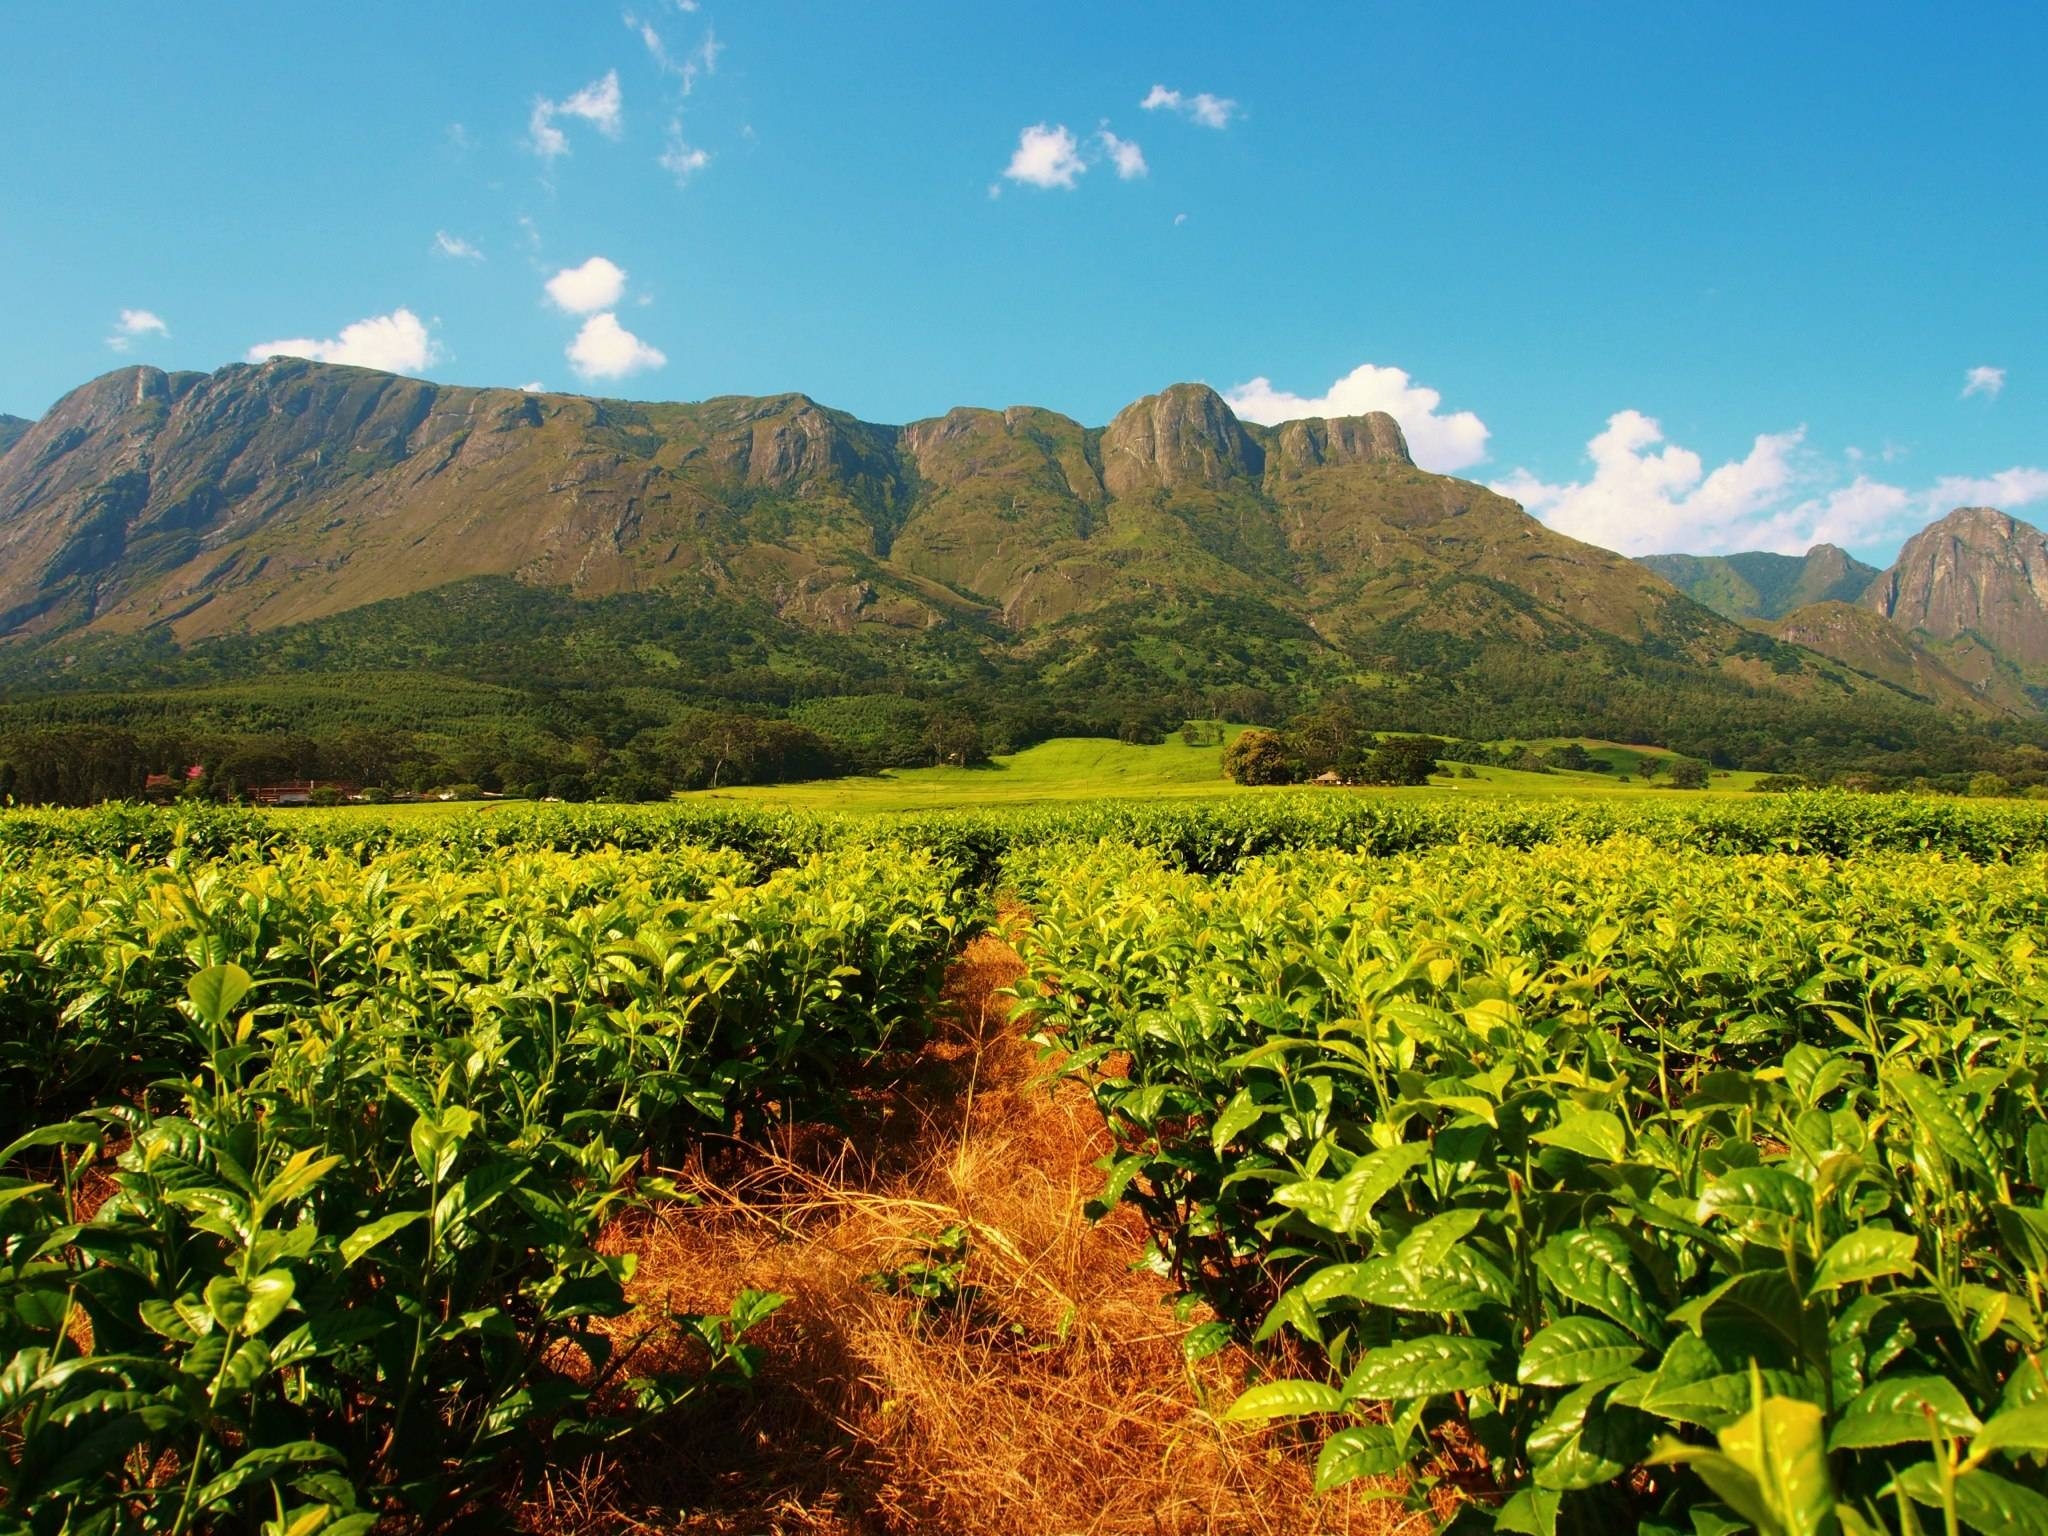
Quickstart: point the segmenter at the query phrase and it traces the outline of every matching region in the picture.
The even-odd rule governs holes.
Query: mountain
[[[978,616],[1016,635],[1125,603],[1197,596],[1276,600],[1347,627],[1363,606],[1380,619],[1421,604],[1421,576],[1457,571],[1516,584],[1555,611],[1541,618],[1638,639],[1662,631],[1670,592],[1612,555],[1555,535],[1485,489],[1415,470],[1397,424],[1385,414],[1264,429],[1239,422],[1213,390],[1184,384],[1130,405],[1102,430],[1035,408],[964,410],[897,429],[865,423],[796,395],[665,406],[448,386],[279,358],[204,375],[125,369],[72,393],[25,435],[21,454],[0,465],[0,632],[128,632],[163,625],[181,642],[302,622],[466,577],[500,575],[589,597],[673,587],[763,598],[777,614],[813,628],[924,630]],[[1526,631],[1526,615],[1499,612],[1498,625]]]
[[[1948,644],[1930,642],[1929,636],[1904,630],[1873,609],[1835,599],[1803,606],[1766,627],[1778,639],[1830,657],[1868,676],[1948,710],[2015,715],[2031,714],[2037,706],[2008,665],[2002,665],[1994,654],[1965,638]]]
[[[2048,536],[1994,508],[1957,508],[1907,541],[1895,563],[1867,591],[1862,601],[1897,626],[1950,644],[1975,640],[2037,681],[2048,677]]]
[[[909,692],[1087,724],[1295,706],[1336,686],[1357,692],[1374,721],[1474,735],[1579,733],[1665,739],[1753,755],[1777,740],[1847,739],[1855,711],[1912,709],[1897,688],[1714,614],[1638,563],[1557,534],[1483,486],[1418,470],[1390,415],[1249,425],[1208,387],[1183,383],[1135,402],[1097,429],[1042,408],[965,409],[901,426],[868,423],[797,394],[654,404],[446,385],[279,357],[206,374],[125,368],[72,391],[0,457],[0,680],[16,699],[60,688],[217,684],[301,672],[445,675],[630,711],[657,699],[721,699],[776,709],[802,698]]]
[[[8,449],[34,424],[30,420],[0,412],[0,456],[4,456]]]
[[[1778,640],[1821,654],[1903,693],[1947,709],[1995,715],[2027,715],[2048,704],[2048,537],[2002,512],[1982,507],[1956,509],[1907,541],[1892,567],[1880,573],[1831,545],[1817,545],[1802,558],[1756,552],[1716,557],[1659,554],[1638,561],[1716,611],[1754,624]]]
[[[1809,604],[1825,602],[1855,602],[1879,572],[1833,545],[1822,543],[1798,557],[1757,551],[1724,556],[1669,554],[1640,557],[1638,562],[1712,610],[1735,620],[1775,620]]]

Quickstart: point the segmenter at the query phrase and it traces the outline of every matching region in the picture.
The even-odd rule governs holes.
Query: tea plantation
[[[1754,799],[1459,800],[1340,794],[862,818],[718,805],[515,808],[445,817],[109,809],[0,816],[0,1523],[32,1532],[440,1530],[487,1517],[512,1487],[753,1373],[778,1296],[744,1289],[720,1312],[649,1315],[627,1297],[636,1255],[601,1239],[631,1213],[682,1210],[674,1169],[839,1116],[869,1063],[922,1038],[950,956],[1005,903],[1025,963],[1016,1023],[1092,1093],[1114,1143],[1097,1204],[1135,1207],[1181,1297],[1189,1359],[1247,1345],[1254,1366],[1217,1415],[1311,1459],[1325,1489],[1367,1478],[1464,1529],[1820,1532],[2048,1530],[2048,1118],[2048,810],[2030,804],[1819,795]]]

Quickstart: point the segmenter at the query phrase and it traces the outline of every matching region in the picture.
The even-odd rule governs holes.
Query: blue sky
[[[0,409],[33,416],[82,380],[128,362],[211,369],[265,346],[392,365],[440,380],[674,399],[795,389],[873,420],[903,421],[961,404],[1042,403],[1093,424],[1174,379],[1207,380],[1256,417],[1393,408],[1426,464],[1506,488],[1557,527],[1624,550],[1798,548],[1820,536],[1885,559],[1902,535],[1961,500],[2048,509],[2048,110],[2048,12],[2038,5],[1362,6],[1069,5],[629,3],[94,6],[11,0],[0,12]]]

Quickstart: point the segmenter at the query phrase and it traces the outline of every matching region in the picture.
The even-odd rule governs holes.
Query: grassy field
[[[876,775],[787,785],[750,786],[695,792],[681,798],[808,809],[883,812],[1005,806],[1102,798],[1160,798],[1205,799],[1266,792],[1237,786],[1221,776],[1221,746],[1190,747],[1175,737],[1160,745],[1126,745],[1097,738],[1056,738],[979,768],[946,767],[893,770]],[[1584,795],[1681,794],[1638,781],[1622,785],[1613,774],[1559,772],[1543,774],[1479,767],[1470,779],[1440,774],[1427,789],[1331,789],[1332,794]],[[1749,773],[1716,774],[1713,791],[1747,791],[1759,776]],[[1639,751],[1613,743],[1586,743],[1595,756],[1626,754],[1631,762]]]

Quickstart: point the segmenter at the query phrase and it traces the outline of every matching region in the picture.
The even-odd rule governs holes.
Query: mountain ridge
[[[901,425],[870,423],[799,394],[654,403],[449,385],[281,357],[201,374],[129,367],[80,386],[27,429],[0,465],[0,683],[10,694],[340,668],[418,667],[508,686],[647,689],[774,709],[802,697],[899,690],[1106,721],[1288,707],[1346,689],[1391,726],[1540,735],[1598,720],[1604,733],[1716,732],[1755,754],[1786,733],[1817,740],[1841,711],[1931,708],[1925,692],[1719,616],[1640,564],[1555,532],[1485,486],[1416,468],[1397,421],[1383,414],[1262,425],[1242,422],[1207,385],[1177,384],[1133,402],[1097,428],[1041,407],[968,408]]]
[[[1640,563],[1713,610],[1738,621],[1779,619],[1811,603],[1858,600],[1880,571],[1831,544],[1821,543],[1799,556],[1756,551],[1720,556],[1669,554],[1638,557]]]

